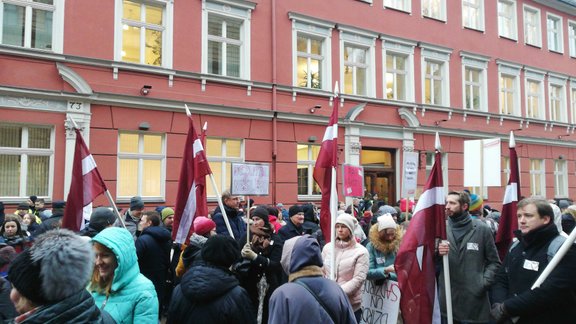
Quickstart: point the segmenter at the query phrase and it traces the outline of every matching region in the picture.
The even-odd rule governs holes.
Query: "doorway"
[[[364,177],[365,187],[368,192],[374,194],[378,194],[378,199],[383,201],[387,204],[394,205],[397,199],[395,190],[396,186],[395,179],[395,150],[387,149],[369,149],[362,148],[361,155],[361,163],[364,168]]]

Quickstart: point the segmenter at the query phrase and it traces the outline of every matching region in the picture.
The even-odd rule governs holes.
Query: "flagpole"
[[[229,222],[228,217],[223,204],[222,201],[221,196],[217,187],[215,179],[213,174],[211,173],[210,172],[210,177],[214,190],[216,193],[218,204],[220,208],[228,231],[231,237],[235,239],[234,235]]]
[[[453,324],[453,314],[451,290],[450,274],[449,259],[449,255],[447,254],[443,256],[443,263],[445,287],[446,304],[447,314],[447,324]],[[436,132],[435,148],[437,152],[441,152],[442,147],[440,141],[438,132]],[[442,240],[443,243],[449,244],[448,240]]]
[[[332,245],[331,261],[330,274],[330,279],[335,280],[336,259],[335,252],[335,245],[336,241],[335,234],[335,229],[338,200],[337,198],[336,183],[336,168],[332,166],[331,175],[331,190],[330,203],[331,225],[330,234]],[[352,238],[350,239],[355,239],[353,231],[351,232]]]
[[[121,216],[115,203],[108,189],[107,191],[106,189],[105,194],[106,196],[113,209],[115,215],[116,215],[122,226],[123,227],[126,229],[126,226],[124,221]]]
[[[247,212],[246,210],[247,220],[246,224],[247,226],[247,244],[250,244],[250,237],[249,239],[250,233],[250,196],[246,196],[247,200]]]

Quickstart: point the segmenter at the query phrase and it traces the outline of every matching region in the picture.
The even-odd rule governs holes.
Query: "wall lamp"
[[[573,134],[567,134],[565,135],[558,135],[558,139],[560,139],[560,140],[564,138],[565,137],[571,136]]]
[[[436,127],[437,126],[438,126],[442,123],[448,121],[448,119],[441,119],[443,120],[438,120],[434,122]]]
[[[149,94],[152,88],[153,87],[149,85],[145,85],[141,88],[140,92],[142,96],[143,95],[145,96]]]
[[[315,111],[322,108],[322,106],[320,105],[315,105],[315,106],[309,109],[310,113],[315,113]]]

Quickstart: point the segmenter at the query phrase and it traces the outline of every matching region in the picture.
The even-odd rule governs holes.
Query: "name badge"
[[[377,257],[376,260],[377,264],[380,264],[385,263],[386,260],[385,257]]]
[[[478,251],[479,249],[478,243],[476,243],[468,242],[467,245],[467,250],[471,250]]]
[[[529,270],[534,271],[538,271],[539,267],[539,262],[536,261],[526,260],[524,262],[523,268]]]

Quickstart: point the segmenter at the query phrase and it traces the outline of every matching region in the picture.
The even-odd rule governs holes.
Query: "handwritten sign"
[[[344,196],[351,197],[362,197],[364,193],[364,178],[363,167],[344,164],[343,167],[343,190]]]
[[[264,196],[269,194],[269,165],[264,163],[232,163],[231,166],[232,171],[231,184],[231,193],[234,195],[247,195]]]
[[[372,280],[366,280],[362,288],[362,302],[361,306],[362,310],[361,324],[396,324],[399,314],[400,290],[397,281],[388,280],[382,285],[376,285]]]
[[[404,151],[403,156],[403,162],[402,197],[414,196],[417,188],[418,156],[418,152],[412,152]]]

